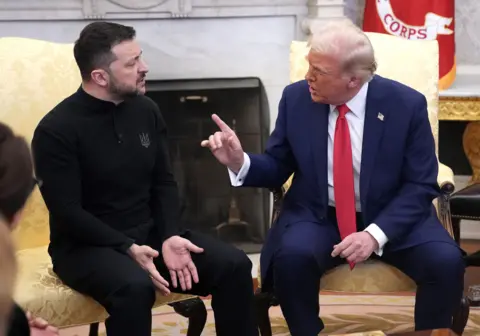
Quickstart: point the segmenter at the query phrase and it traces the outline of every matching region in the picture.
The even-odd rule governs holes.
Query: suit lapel
[[[327,204],[328,192],[328,171],[327,173],[328,165],[328,125],[329,105],[315,103],[310,100],[308,109],[311,118],[307,118],[308,125],[306,125],[309,130],[310,128],[310,134],[309,138],[312,139],[311,145],[311,149],[314,161],[315,174],[317,177],[317,183],[319,188],[320,188],[322,200],[322,204]]]
[[[382,109],[386,107],[386,106],[382,98],[382,90],[379,76],[375,76],[369,84],[367,96],[363,136],[360,178],[360,193],[362,201],[362,208],[364,208],[363,200],[367,199],[368,192],[372,175],[376,157],[383,133],[385,124],[388,117],[388,110]]]

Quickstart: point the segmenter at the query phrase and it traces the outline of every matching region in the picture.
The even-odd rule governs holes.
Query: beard
[[[120,100],[124,100],[135,97],[144,93],[138,88],[138,83],[142,81],[145,77],[145,75],[141,75],[134,86],[122,83],[117,81],[115,77],[111,76],[111,80],[108,87],[109,93],[113,97],[115,97]]]

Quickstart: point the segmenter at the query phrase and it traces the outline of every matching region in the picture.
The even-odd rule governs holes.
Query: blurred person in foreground
[[[35,130],[32,145],[37,178],[41,181],[40,189],[49,211],[51,239],[49,250],[55,272],[66,285],[96,300],[108,311],[106,327],[108,336],[150,336],[152,331],[152,311],[156,289],[165,295],[174,292],[206,296],[211,294],[217,335],[242,336],[259,335],[253,312],[253,284],[251,272],[252,264],[244,252],[212,237],[180,228],[180,198],[168,152],[167,127],[158,106],[145,95],[145,81],[148,70],[133,28],[115,23],[100,21],[85,26],[75,44],[74,55],[82,77],[81,87],[46,114]]]
[[[11,310],[14,303],[12,298],[13,294],[16,271],[16,267],[15,252],[11,235],[6,222],[2,219],[0,219],[0,336],[5,336],[10,335],[9,331],[12,318],[15,318],[11,315],[16,314]],[[26,329],[28,332],[28,322],[25,318]]]
[[[0,221],[7,226],[12,231],[20,221],[22,210],[36,183],[33,176],[33,170],[30,150],[27,143],[24,138],[15,135],[10,127],[0,122]],[[16,304],[13,303],[13,310],[7,328],[8,331],[7,336],[22,336],[26,335],[37,336],[51,336],[58,335],[58,330],[42,319],[33,317],[31,313],[26,313]]]
[[[319,316],[319,289],[321,275],[343,262],[348,262],[351,268],[373,256],[398,268],[417,283],[415,310],[415,329],[451,328],[453,314],[460,306],[463,289],[465,265],[462,256],[462,251],[438,220],[432,201],[440,194],[437,182],[438,166],[434,141],[428,117],[426,98],[419,92],[398,82],[375,75],[376,65],[373,48],[366,34],[349,21],[338,20],[324,25],[313,32],[307,57],[309,67],[304,80],[288,85],[284,90],[280,102],[275,128],[270,137],[264,154],[246,154],[234,132],[217,115],[212,116],[220,130],[202,142],[202,146],[210,148],[216,158],[229,169],[232,186],[279,188],[294,173],[293,181],[284,199],[278,221],[270,231],[261,254],[262,289],[270,290],[272,286],[293,336],[315,336],[325,327]]]

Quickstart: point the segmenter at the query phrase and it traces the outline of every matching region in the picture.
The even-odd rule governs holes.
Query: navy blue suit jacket
[[[426,98],[420,93],[400,83],[376,75],[370,82],[367,95],[361,163],[360,194],[363,222],[367,225],[374,223],[380,227],[389,239],[384,248],[385,253],[431,241],[443,241],[456,244],[439,222],[432,201],[440,194],[437,181],[438,167],[434,141],[428,117]],[[318,223],[322,225],[333,225],[326,219],[328,204],[327,166],[328,119],[329,105],[312,102],[307,83],[303,80],[285,87],[281,100],[275,128],[270,137],[264,154],[250,154],[251,166],[242,186],[265,187],[269,188],[280,187],[294,172],[294,179],[285,197],[280,215],[276,224],[269,232],[261,254],[261,271],[264,278],[278,244],[278,234],[272,234],[296,223],[305,221]],[[383,121],[378,117],[380,113],[384,116]]]

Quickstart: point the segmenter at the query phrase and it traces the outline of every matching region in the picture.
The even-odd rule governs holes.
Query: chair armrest
[[[283,199],[284,195],[286,191],[283,187],[279,187],[281,188],[270,189],[270,193],[271,191],[273,195],[273,205],[271,221],[271,228],[274,225],[280,213]]]
[[[437,179],[438,184],[443,194],[444,193],[449,194],[453,193],[453,192],[455,188],[454,178],[454,174],[451,168],[439,162],[439,167]]]
[[[437,199],[437,214],[440,221],[442,225],[452,237],[457,241],[459,240],[459,237],[455,237],[455,231],[452,224],[450,206],[449,200],[450,196],[455,190],[454,179],[454,175],[452,169],[445,165],[439,162],[439,169],[437,179],[438,184],[440,188],[441,192],[440,196]]]
[[[288,179],[282,186],[282,187],[271,189],[270,190],[273,194],[273,207],[272,214],[271,225],[272,227],[275,223],[277,218],[280,213],[283,199],[285,195],[290,187],[293,180],[293,175],[295,174],[292,174]]]

